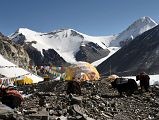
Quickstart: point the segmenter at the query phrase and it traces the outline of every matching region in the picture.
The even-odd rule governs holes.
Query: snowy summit
[[[138,36],[139,35],[152,28],[158,25],[156,22],[149,17],[141,17],[132,24],[125,30],[119,34],[115,40],[111,42],[110,46],[115,47],[115,46],[118,47],[121,45],[119,43],[122,41],[131,40]]]

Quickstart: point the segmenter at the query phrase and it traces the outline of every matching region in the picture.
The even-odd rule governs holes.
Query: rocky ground
[[[66,82],[62,81],[58,81],[42,82],[36,85],[32,86],[28,86],[18,87],[19,90],[23,90],[24,94],[29,94],[25,98],[22,106],[17,109],[11,110],[4,112],[4,110],[0,110],[0,119],[7,120],[11,120],[11,118],[14,120],[159,120],[159,86],[151,86],[150,92],[144,93],[137,92],[131,96],[127,96],[125,95],[122,97],[119,96],[117,91],[109,87],[110,82],[103,79],[99,81],[93,82],[93,85],[86,85],[82,86],[82,96],[72,95],[66,95]],[[3,108],[5,107],[1,107],[1,109]]]

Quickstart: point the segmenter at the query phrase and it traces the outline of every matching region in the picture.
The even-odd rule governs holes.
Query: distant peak
[[[83,35],[85,35],[73,29],[57,29],[59,30],[55,30],[47,34],[53,34],[60,35],[60,34],[64,37],[77,36],[82,37],[80,38],[84,38]]]
[[[139,23],[144,23],[144,22],[148,24],[151,24],[158,25],[153,19],[148,16],[145,16],[138,19],[138,20],[133,23],[141,22]]]
[[[145,27],[143,26],[148,26],[152,28],[156,26],[157,25],[158,25],[154,20],[147,16],[143,16],[145,17],[142,17],[138,19],[127,28],[127,30],[135,29],[136,28],[140,28],[138,29]]]
[[[141,17],[140,19],[151,20],[153,20],[148,16],[143,16],[145,17]]]
[[[27,28],[19,28],[16,32],[16,33],[29,34],[35,34],[40,33],[35,31],[34,31]]]
[[[18,32],[25,31],[32,31],[30,29],[26,28],[20,28],[16,31]]]
[[[118,46],[120,46],[119,42],[120,44],[121,41],[121,43],[126,40],[130,40],[134,39],[134,38],[148,30],[153,28],[154,27],[158,25],[156,22],[149,17],[147,16],[143,16],[145,17],[142,17],[138,19],[134,22],[126,29],[118,35],[115,42],[112,41],[111,46],[113,45]],[[116,42],[117,40],[118,42]]]

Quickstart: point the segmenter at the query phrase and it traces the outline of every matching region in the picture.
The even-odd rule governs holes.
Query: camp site
[[[18,66],[5,66],[0,69],[7,69],[7,71],[13,70],[16,73],[7,74],[3,70],[3,74],[7,76],[0,79],[1,89],[1,100],[3,104],[8,106],[12,109],[16,109],[22,114],[18,116],[20,117],[21,115],[26,116],[31,119],[42,116],[47,118],[59,118],[64,119],[65,117],[66,111],[59,115],[54,114],[56,113],[51,113],[52,110],[57,111],[61,111],[64,109],[68,109],[66,104],[71,104],[68,106],[73,107],[71,111],[74,111],[74,115],[78,116],[80,110],[84,110],[80,112],[80,116],[85,119],[98,118],[112,118],[114,114],[119,114],[121,110],[125,110],[126,107],[130,107],[134,102],[138,102],[134,104],[140,105],[146,112],[150,109],[146,109],[150,104],[143,104],[146,106],[142,106],[144,98],[149,98],[151,101],[151,95],[155,99],[157,99],[156,93],[159,91],[159,88],[157,88],[158,82],[156,79],[159,76],[151,75],[150,78],[150,86],[157,86],[151,88],[151,93],[143,93],[142,97],[140,96],[140,92],[135,93],[131,96],[127,96],[127,93],[123,92],[123,95],[128,97],[120,97],[119,92],[116,90],[110,87],[111,82],[115,81],[115,80],[124,76],[119,76],[116,74],[111,74],[107,76],[100,75],[98,71],[94,66],[89,63],[85,62],[78,62],[78,63],[70,65],[66,67],[58,66],[59,67],[49,66],[33,66],[31,71],[29,66],[28,69],[19,68]],[[121,104],[125,100],[129,101],[130,104]],[[125,76],[127,78],[136,79],[135,76]],[[19,75],[16,71],[20,71],[24,74]],[[140,97],[140,100],[136,101],[136,97]],[[96,109],[96,113],[93,112],[94,106]],[[120,118],[120,116],[116,116],[116,120]],[[90,116],[86,116],[85,109],[87,113]],[[132,119],[137,117],[132,115]],[[39,68],[37,71],[35,71],[35,68]],[[139,88],[140,90],[139,82],[137,82]],[[7,91],[8,92],[4,94],[3,91]],[[38,74],[39,70],[42,72]],[[131,108],[132,110],[135,109],[135,105],[134,108]],[[34,99],[30,98],[34,96]],[[132,112],[131,109],[129,112]],[[10,99],[10,101],[7,100]],[[151,103],[152,104],[156,103]]]
[[[1,0],[0,13],[0,104],[0,120],[159,120],[159,12],[159,0],[81,0]]]

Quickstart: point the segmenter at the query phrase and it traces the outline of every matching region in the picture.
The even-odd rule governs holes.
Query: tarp
[[[70,66],[66,69],[65,76],[65,80],[74,80],[72,79],[79,80],[84,80],[82,81],[89,80],[99,80],[100,76],[96,68],[92,65],[86,62],[77,62],[79,63]]]
[[[19,85],[32,84],[33,82],[33,80],[32,79],[25,76],[23,79],[18,79],[13,82],[17,85]]]
[[[0,74],[8,78],[8,79],[17,78],[17,77],[27,75],[27,77],[32,79],[33,81],[33,83],[37,83],[44,80],[43,79],[43,78],[37,75],[35,75],[26,70],[25,70],[21,68],[20,68],[14,64],[5,59],[1,54],[0,57],[0,67],[1,65],[0,70]]]

